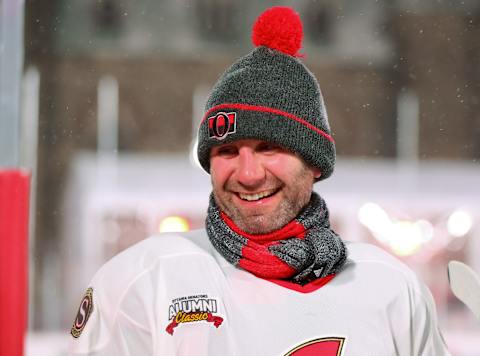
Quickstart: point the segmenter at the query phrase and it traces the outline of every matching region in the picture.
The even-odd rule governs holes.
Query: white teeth
[[[269,190],[258,193],[252,194],[239,193],[240,198],[244,200],[251,201],[255,201],[268,196],[274,193],[275,191],[275,189],[271,189],[273,190]]]

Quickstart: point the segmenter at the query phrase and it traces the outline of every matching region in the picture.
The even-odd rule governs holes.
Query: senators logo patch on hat
[[[236,129],[236,112],[224,113],[226,112],[220,112],[213,116],[208,118],[209,138],[215,138],[219,140],[224,139],[228,134],[235,133]]]
[[[81,334],[93,310],[93,288],[88,288],[85,295],[82,300],[79,307],[74,323],[71,330],[71,334],[74,338],[78,338]]]

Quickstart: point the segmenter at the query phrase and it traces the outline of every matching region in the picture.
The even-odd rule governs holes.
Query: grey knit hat
[[[322,170],[320,179],[324,179],[332,174],[335,162],[335,145],[331,134],[325,107],[319,86],[314,76],[298,58],[303,36],[302,24],[298,14],[288,7],[273,7],[261,14],[254,25],[252,36],[253,43],[257,46],[253,51],[238,60],[224,72],[213,88],[207,101],[204,116],[200,125],[198,135],[198,160],[207,173],[210,169],[210,150],[214,146],[243,139],[257,139],[275,143],[298,154],[309,164]]]

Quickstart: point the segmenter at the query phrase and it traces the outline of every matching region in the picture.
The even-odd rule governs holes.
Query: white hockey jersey
[[[261,279],[233,266],[213,249],[204,230],[181,234],[165,234],[149,238],[119,254],[102,267],[94,278],[82,302],[73,327],[70,355],[153,356],[169,355],[196,356],[284,355],[361,356],[365,355],[438,356],[449,355],[437,325],[435,306],[429,291],[406,266],[376,247],[358,243],[347,243],[348,259],[345,269],[332,279],[324,279],[303,286]]]

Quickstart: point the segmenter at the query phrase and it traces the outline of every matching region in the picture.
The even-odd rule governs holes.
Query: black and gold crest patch
[[[74,322],[71,330],[71,334],[74,338],[78,338],[81,334],[93,310],[93,288],[88,288],[81,302]]]

